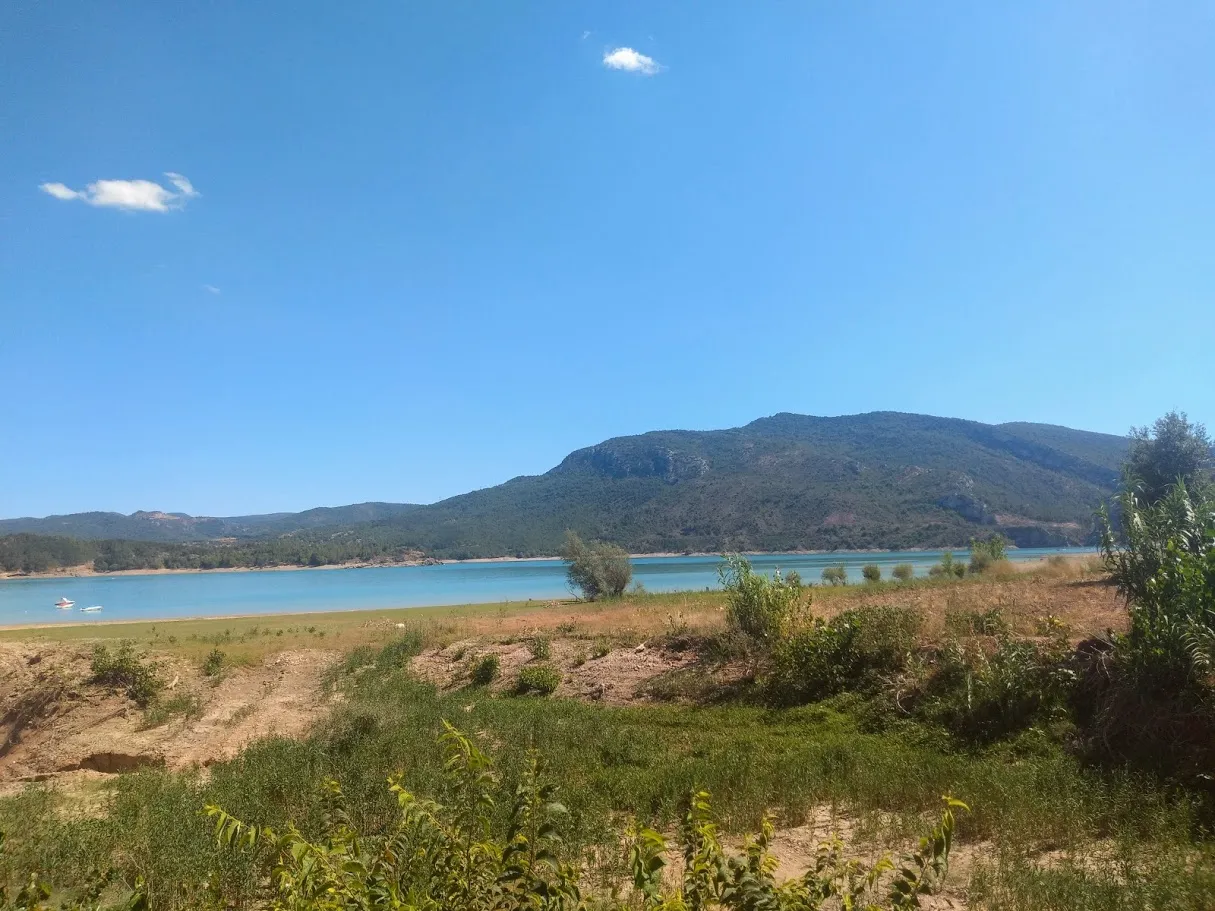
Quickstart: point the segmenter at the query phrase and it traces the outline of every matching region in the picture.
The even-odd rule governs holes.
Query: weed
[[[498,676],[500,671],[500,659],[495,653],[483,656],[475,661],[470,672],[470,679],[473,684],[479,686],[486,686],[493,682]]]
[[[528,647],[533,659],[538,660],[547,660],[551,655],[551,640],[547,636],[537,633],[530,638],[528,642]]]
[[[145,708],[153,701],[164,685],[155,664],[141,660],[135,653],[131,642],[122,642],[112,653],[105,645],[99,644],[94,647],[91,665],[91,682],[123,688],[129,698]]]
[[[533,665],[524,667],[520,670],[515,689],[516,694],[535,693],[541,695],[550,695],[558,688],[561,682],[561,674],[557,669],[549,665]]]
[[[218,648],[214,648],[206,656],[202,664],[202,671],[206,676],[213,677],[218,675],[224,667],[226,662],[226,656],[224,652]]]
[[[202,717],[202,706],[201,702],[196,694],[183,692],[166,699],[157,699],[152,702],[145,711],[142,727],[146,729],[158,727],[166,723],[173,717],[181,717],[186,720]]]

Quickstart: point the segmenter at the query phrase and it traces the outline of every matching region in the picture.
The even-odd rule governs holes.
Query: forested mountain
[[[232,549],[265,555],[307,553],[329,563],[346,553],[385,554],[400,550],[445,557],[553,554],[568,527],[589,539],[613,540],[634,552],[891,548],[965,545],[970,537],[1000,530],[1022,546],[1080,543],[1090,539],[1093,511],[1113,489],[1128,445],[1125,438],[1027,422],[998,425],[910,414],[883,412],[832,418],[779,414],[734,429],[715,431],[661,431],[614,439],[574,452],[544,475],[523,477],[426,506],[371,503],[291,514],[204,519],[167,513],[93,514],[0,521],[0,534],[18,532],[167,542],[235,538]],[[274,538],[276,547],[250,546]]]
[[[521,478],[412,511],[382,525],[429,554],[468,556],[552,553],[566,528],[621,544],[634,552],[886,548],[963,545],[972,535],[1002,531],[1022,546],[1080,543],[1090,538],[1093,511],[1113,489],[1127,445],[1125,438],[1036,424],[988,425],[970,421],[886,412],[834,418],[781,414],[734,429],[708,432],[662,431],[614,439],[573,453],[545,475]]]

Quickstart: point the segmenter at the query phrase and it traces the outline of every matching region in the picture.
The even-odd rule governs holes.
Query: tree
[[[994,565],[1007,559],[1007,551],[1008,541],[1002,534],[996,534],[987,539],[972,538],[970,544],[970,553],[969,571],[974,574],[984,573]]]
[[[826,584],[834,585],[843,585],[847,584],[847,572],[844,563],[834,565],[824,568],[821,574],[822,581]]]
[[[892,575],[901,582],[909,581],[914,575],[914,568],[912,564],[908,563],[896,564],[892,571]]]
[[[1194,494],[1204,495],[1211,482],[1212,441],[1203,425],[1190,422],[1185,412],[1172,411],[1155,421],[1152,427],[1131,428],[1129,455],[1124,467],[1128,483],[1136,486],[1142,502],[1150,506],[1164,499],[1173,485],[1181,479]]]
[[[881,569],[879,565],[875,564],[865,564],[862,569],[862,575],[867,582],[878,582],[881,578]]]
[[[579,591],[584,599],[593,601],[603,597],[620,597],[631,580],[632,571],[628,553],[618,546],[602,542],[587,545],[574,531],[567,531],[560,558],[568,563],[567,578],[571,589]]]

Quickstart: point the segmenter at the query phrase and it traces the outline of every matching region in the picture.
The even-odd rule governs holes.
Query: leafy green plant
[[[202,671],[206,676],[213,677],[218,675],[224,667],[226,662],[226,656],[224,652],[217,648],[213,648],[207,655],[202,664]]]
[[[559,671],[550,665],[529,665],[520,670],[516,685],[516,693],[520,694],[535,693],[541,695],[549,695],[556,691],[561,682],[561,675]]]
[[[163,688],[164,684],[154,663],[142,660],[135,654],[133,643],[123,642],[112,652],[102,643],[94,647],[91,664],[91,682],[103,685],[121,687],[132,700],[145,709]]]
[[[719,577],[727,598],[726,617],[729,626],[762,643],[770,644],[778,640],[783,630],[810,604],[811,593],[799,584],[795,585],[782,578],[778,569],[771,578],[755,572],[748,560],[739,554],[728,557],[718,568]]]
[[[498,676],[500,671],[500,660],[497,654],[483,655],[475,661],[470,672],[470,678],[473,684],[479,686],[486,686],[493,682]]]
[[[539,633],[530,637],[528,641],[528,647],[533,659],[538,660],[547,660],[551,655],[551,641],[549,637]]]
[[[955,828],[954,810],[967,810],[966,804],[946,796],[941,820],[929,835],[921,839],[917,850],[903,857],[897,865],[885,854],[872,864],[846,857],[846,847],[838,836],[820,844],[814,865],[801,877],[779,884],[774,877],[777,863],[768,851],[775,832],[770,819],[765,817],[758,835],[746,839],[741,853],[732,855],[723,848],[720,831],[712,816],[709,793],[703,791],[693,794],[679,833],[683,873],[676,886],[668,886],[664,873],[670,851],[666,838],[655,830],[634,825],[629,832],[629,862],[634,888],[644,911],[677,911],[718,908],[728,911],[813,911],[826,907],[877,911],[919,908],[919,897],[937,889],[946,877]]]
[[[850,688],[872,685],[882,677],[902,670],[915,647],[922,620],[916,611],[894,607],[874,607],[847,611],[829,620],[817,618],[780,641],[773,651],[771,672],[766,684],[770,697],[781,704],[797,704],[826,698]]]
[[[892,576],[900,582],[904,582],[908,581],[914,577],[914,566],[909,563],[901,563],[893,567]]]
[[[862,567],[862,575],[865,580],[871,583],[881,581],[881,569],[879,565],[875,564],[867,564]]]

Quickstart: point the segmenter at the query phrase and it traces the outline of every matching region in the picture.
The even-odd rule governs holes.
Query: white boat
[[[70,609],[74,606],[75,602],[66,598],[60,598],[55,604],[56,607],[60,609]]]
[[[93,613],[102,611],[102,606],[98,605],[91,606],[82,608],[81,607],[81,611],[87,613]]]

